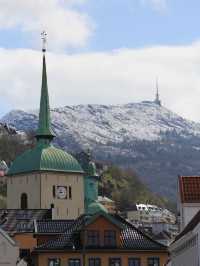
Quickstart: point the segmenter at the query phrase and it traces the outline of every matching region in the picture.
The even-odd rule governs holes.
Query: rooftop
[[[60,234],[70,229],[74,223],[76,221],[74,220],[52,220],[46,219],[48,220],[37,220],[35,223],[35,233],[38,234]]]
[[[35,249],[37,251],[56,250],[77,249],[81,249],[82,247],[80,240],[80,237],[77,237],[77,234],[80,234],[81,230],[89,223],[99,216],[103,215],[112,222],[116,223],[119,227],[121,231],[121,249],[147,250],[160,250],[166,251],[167,247],[155,241],[145,234],[129,223],[121,217],[117,215],[104,214],[100,213],[94,216],[86,216],[82,215],[77,219],[72,222],[65,221],[67,230],[59,237],[55,240],[51,240]],[[106,247],[100,247],[105,249]]]
[[[180,201],[181,200],[182,203],[200,203],[200,176],[180,176],[179,179]]]
[[[66,172],[70,172],[83,173],[83,171],[80,165],[76,159],[72,156],[66,152],[60,149],[54,147],[53,145],[41,143],[36,145],[33,149],[28,150],[21,155],[17,157],[11,166],[8,172],[8,175],[12,175],[31,172],[36,171],[47,171]]]
[[[35,228],[34,227],[34,220],[49,219],[51,219],[51,210],[43,209],[29,209],[25,210],[17,209],[0,209],[0,227],[8,233],[11,234],[24,232],[26,233],[30,232],[34,232]]]

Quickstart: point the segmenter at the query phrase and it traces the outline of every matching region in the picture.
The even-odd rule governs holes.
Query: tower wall
[[[55,205],[54,206],[53,217],[55,219],[75,219],[79,216],[84,213],[84,180],[83,175],[79,174],[58,173],[54,173],[48,172],[50,173],[43,173],[41,176],[41,208],[46,209],[51,208],[51,204]],[[60,187],[65,188],[67,192],[66,198],[60,198],[58,191]]]
[[[76,174],[53,172],[48,172],[46,173],[38,173],[23,175],[19,175],[8,177],[7,190],[7,208],[12,209],[21,209],[21,195],[25,193],[27,196],[27,209],[49,209],[54,206],[53,217],[55,219],[74,219],[84,213],[84,179],[82,174]],[[66,197],[62,197],[62,194],[59,194],[59,188],[66,188]]]
[[[41,196],[40,189],[40,174],[38,173],[26,173],[28,174],[9,176],[7,179],[7,208],[12,209],[20,209],[21,207],[21,196],[23,193],[27,194],[28,204],[28,208],[31,209],[40,209]]]

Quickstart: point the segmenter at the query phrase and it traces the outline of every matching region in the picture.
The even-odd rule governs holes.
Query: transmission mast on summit
[[[154,101],[157,105],[161,106],[161,102],[159,94],[159,90],[158,81],[158,77],[156,80],[156,97]]]

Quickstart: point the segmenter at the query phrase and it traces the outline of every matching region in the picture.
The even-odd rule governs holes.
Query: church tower
[[[78,161],[79,161],[83,169],[85,174],[84,179],[85,202],[85,213],[91,215],[96,213],[101,212],[107,213],[108,212],[106,208],[100,203],[98,201],[98,190],[100,178],[99,174],[97,172],[96,166],[94,161],[92,161],[91,151],[90,153],[89,149],[87,152],[82,151],[81,153],[77,154]]]
[[[14,160],[8,172],[7,185],[7,208],[12,209],[54,209],[54,219],[74,219],[84,213],[84,171],[76,159],[72,156],[64,151],[53,146],[52,141],[55,136],[54,135],[51,128],[51,124],[49,100],[47,80],[46,63],[46,34],[43,32],[43,61],[42,80],[40,106],[38,129],[36,135],[36,146],[32,149],[28,150]]]
[[[161,106],[161,102],[159,94],[158,80],[157,78],[156,81],[156,96],[154,102],[155,103],[160,106]]]

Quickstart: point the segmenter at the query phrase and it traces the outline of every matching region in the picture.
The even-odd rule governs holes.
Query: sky
[[[200,121],[200,18],[199,14],[200,6],[199,0],[63,0],[14,0],[10,1],[0,0],[0,117],[13,109],[29,110],[38,108],[40,95],[42,58],[41,51],[41,38],[40,33],[44,30],[48,32],[47,51],[47,65],[50,102],[52,107],[81,104],[120,104],[154,99],[157,77],[162,102],[164,106],[186,118],[196,121]]]

